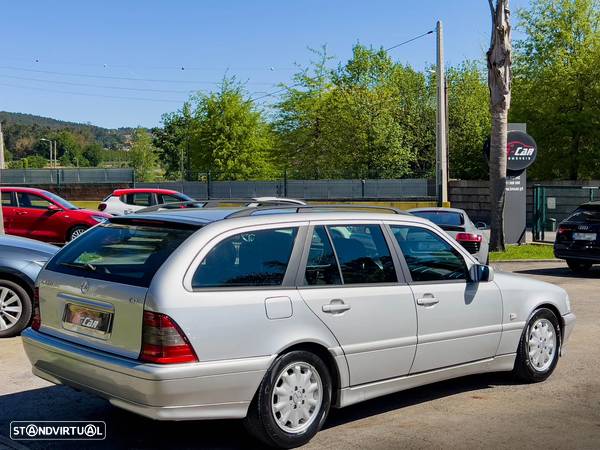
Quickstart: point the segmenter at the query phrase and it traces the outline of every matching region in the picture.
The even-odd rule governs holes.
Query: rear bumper
[[[161,420],[185,420],[239,418],[245,417],[249,405],[265,373],[273,360],[270,356],[221,361],[166,366],[149,364],[97,351],[28,329],[22,333],[23,343],[34,374],[53,383],[66,385],[92,393],[109,400],[113,405],[150,418]]]
[[[556,258],[562,259],[566,259],[581,260],[588,261],[594,263],[600,263],[600,252],[596,250],[588,249],[572,249],[565,245],[558,245],[554,244],[554,254]]]

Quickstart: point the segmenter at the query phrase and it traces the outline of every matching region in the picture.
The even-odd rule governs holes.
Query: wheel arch
[[[4,267],[0,267],[0,280],[5,280],[13,282],[17,284],[23,288],[32,300],[34,293],[34,281],[32,280],[24,274],[13,269]]]
[[[68,228],[65,236],[64,237],[65,241],[63,242],[67,243],[69,242],[72,231],[76,228],[80,227],[88,229],[92,227],[86,223],[82,223],[80,222],[75,224]]]
[[[338,405],[339,398],[341,390],[342,382],[340,369],[332,353],[324,345],[314,342],[307,341],[293,344],[281,350],[277,356],[289,353],[293,351],[306,351],[314,354],[320,357],[324,362],[329,370],[332,382],[332,396],[331,405],[333,406]]]
[[[545,301],[541,303],[534,308],[528,318],[526,322],[526,327],[534,313],[538,310],[544,308],[552,311],[555,315],[558,321],[560,328],[560,345],[562,346],[564,335],[564,331],[565,325],[564,320],[557,306],[550,302]]]

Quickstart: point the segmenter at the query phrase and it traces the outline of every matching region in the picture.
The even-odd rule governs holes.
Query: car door
[[[1,194],[1,205],[3,214],[4,228],[6,234],[14,234],[13,227],[12,229],[13,218],[16,212],[16,205],[13,192],[2,189]]]
[[[413,225],[391,225],[390,227],[411,278],[411,287],[417,304],[418,330],[418,343],[415,359],[410,373],[417,373],[494,357],[501,337],[502,309],[502,300],[498,287],[492,282],[470,282],[469,277],[469,268],[472,264],[458,248],[458,244],[429,227]]]
[[[351,386],[406,375],[409,371],[416,351],[416,312],[412,292],[399,271],[396,255],[390,251],[391,244],[379,223],[339,224],[315,224],[310,229],[297,282],[301,295],[310,308],[335,335],[346,357],[349,369]]]
[[[50,210],[49,207],[54,204],[49,200],[39,195],[26,192],[16,192],[16,197],[18,206],[12,220],[12,227],[15,235],[36,239],[48,242],[57,242],[58,230],[55,224],[51,223],[57,211]]]

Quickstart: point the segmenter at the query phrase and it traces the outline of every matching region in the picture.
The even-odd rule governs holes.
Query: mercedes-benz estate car
[[[284,206],[226,209],[218,208],[183,209],[111,218],[78,238],[55,255],[38,277],[39,301],[32,327],[23,333],[23,343],[36,376],[91,392],[128,411],[159,420],[183,420],[243,418],[249,430],[268,445],[289,448],[307,443],[323,425],[331,407],[340,408],[379,396],[454,377],[493,371],[512,372],[529,383],[544,380],[552,373],[576,321],[566,293],[561,287],[515,275],[497,272],[477,262],[470,253],[430,221],[408,214],[358,211],[331,207]]]

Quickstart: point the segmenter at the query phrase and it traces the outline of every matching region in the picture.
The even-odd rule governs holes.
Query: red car
[[[5,232],[8,234],[25,237],[47,242],[61,244],[76,238],[89,228],[112,216],[101,212],[81,209],[55,194],[41,189],[13,187],[1,187],[1,200],[3,212]]]

